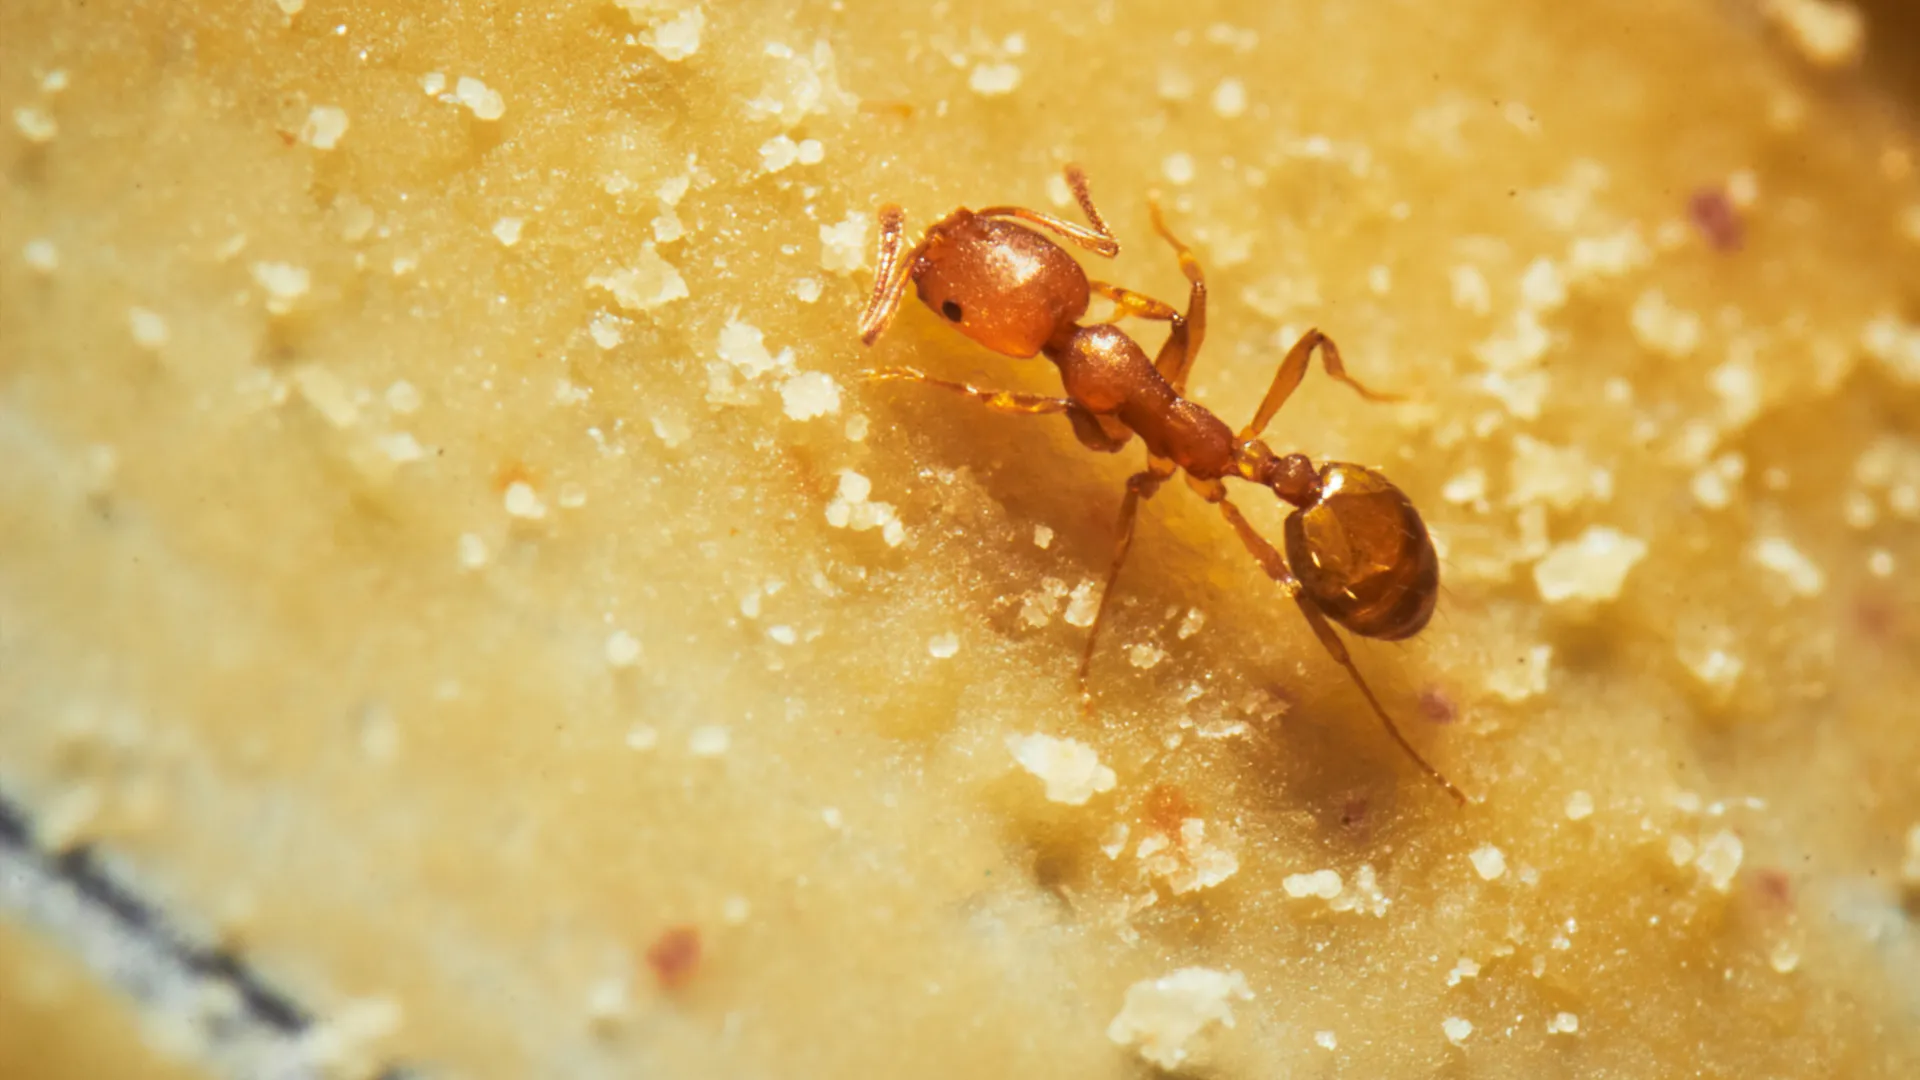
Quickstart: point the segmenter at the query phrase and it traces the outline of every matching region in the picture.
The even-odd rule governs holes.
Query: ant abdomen
[[[1430,620],[1438,591],[1438,561],[1429,534],[1413,504],[1397,486],[1374,470],[1347,463],[1329,463],[1320,470],[1319,498],[1291,514],[1285,524],[1285,553],[1305,595],[1329,617],[1359,636],[1397,641],[1418,633]]]

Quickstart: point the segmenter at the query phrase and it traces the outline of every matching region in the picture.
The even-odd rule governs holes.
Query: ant
[[[888,328],[911,281],[921,301],[963,334],[991,350],[1019,360],[1044,354],[1059,370],[1066,397],[987,389],[932,377],[915,368],[893,367],[868,372],[870,380],[912,380],[970,396],[997,412],[1026,415],[1065,414],[1081,443],[1098,452],[1118,452],[1137,434],[1148,451],[1147,467],[1129,478],[1119,515],[1117,544],[1077,673],[1083,707],[1091,716],[1090,666],[1117,579],[1132,543],[1138,507],[1179,470],[1199,496],[1217,507],[1260,566],[1297,604],[1326,650],[1348,673],[1392,738],[1425,774],[1463,804],[1465,795],[1412,747],[1365,681],[1331,622],[1363,637],[1398,641],[1420,632],[1431,618],[1438,591],[1438,560],[1424,523],[1408,497],[1378,471],[1344,462],[1316,466],[1303,453],[1275,454],[1259,437],[1302,380],[1316,350],[1328,375],[1372,401],[1392,401],[1348,375],[1334,340],[1311,329],[1289,350],[1251,422],[1237,434],[1209,410],[1182,395],[1205,334],[1207,288],[1196,256],[1163,223],[1156,196],[1148,200],[1153,229],[1173,248],[1191,288],[1185,313],[1137,292],[1094,279],[1045,230],[1106,258],[1119,254],[1119,244],[1095,206],[1083,170],[1069,163],[1064,176],[1091,229],[1025,207],[960,208],[927,229],[917,244],[902,252],[904,214],[896,204],[882,207],[875,287],[859,324],[861,341],[869,346]],[[1256,532],[1227,496],[1226,477],[1263,485],[1295,508],[1285,522],[1285,556]],[[1170,333],[1154,360],[1112,322],[1081,324],[1094,293],[1116,304],[1114,319],[1129,316],[1170,323]]]

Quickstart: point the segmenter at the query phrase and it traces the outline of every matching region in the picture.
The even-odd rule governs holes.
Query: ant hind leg
[[[1318,349],[1328,375],[1353,389],[1369,402],[1392,402],[1402,400],[1400,396],[1372,390],[1349,375],[1346,371],[1337,346],[1332,339],[1317,329],[1309,329],[1288,351],[1253,419],[1238,437],[1244,440],[1258,437],[1303,379],[1314,350]]]
[[[1177,469],[1173,463],[1164,459],[1150,458],[1148,468],[1130,477],[1119,516],[1115,549],[1098,605],[1084,648],[1077,674],[1077,679],[1084,717],[1091,721],[1093,713],[1092,697],[1088,684],[1090,669],[1096,646],[1107,615],[1117,579],[1128,555],[1134,534],[1139,503],[1152,497],[1163,483]]]

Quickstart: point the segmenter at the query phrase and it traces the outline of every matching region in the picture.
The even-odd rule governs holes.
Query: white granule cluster
[[[936,659],[948,659],[956,655],[960,647],[960,641],[957,635],[949,632],[932,637],[928,642],[928,651],[930,656]]]
[[[1577,790],[1570,794],[1566,802],[1564,811],[1568,819],[1576,821],[1583,820],[1591,816],[1594,810],[1594,802],[1591,794],[1583,790]]]
[[[1317,1046],[1329,1051],[1337,1049],[1338,1043],[1337,1038],[1334,1032],[1322,1030],[1315,1033],[1314,1040]]]
[[[50,275],[59,268],[59,251],[51,240],[41,238],[29,241],[24,246],[22,252],[23,261],[33,271],[42,275]]]
[[[170,341],[170,331],[164,318],[156,312],[140,307],[130,308],[128,314],[130,330],[137,345],[148,351],[158,351]]]
[[[1244,113],[1247,106],[1247,99],[1244,84],[1237,78],[1226,78],[1217,84],[1211,96],[1211,105],[1217,115],[1229,119],[1238,117]]]
[[[717,757],[725,754],[730,746],[730,733],[726,727],[718,725],[703,725],[693,729],[688,735],[688,751],[696,757]]]
[[[705,23],[704,11],[697,3],[690,3],[666,18],[661,17],[660,4],[653,0],[615,0],[635,24],[651,25],[640,34],[639,41],[667,61],[679,62],[695,54],[701,45],[701,36]]]
[[[1744,846],[1739,837],[1729,831],[1721,830],[1707,840],[1694,861],[1696,866],[1707,878],[1709,883],[1717,892],[1726,893],[1743,860]]]
[[[1463,1018],[1455,1017],[1448,1017],[1442,1023],[1443,1032],[1450,1043],[1456,1046],[1462,1045],[1467,1038],[1471,1036],[1474,1028],[1471,1022]]]
[[[588,334],[597,346],[604,351],[609,351],[619,346],[625,339],[624,330],[625,320],[610,313],[598,313],[589,321]]]
[[[1344,885],[1340,873],[1331,869],[1323,869],[1309,873],[1289,875],[1282,880],[1283,889],[1289,896],[1297,899],[1315,897],[1330,901],[1341,895]]]
[[[1803,597],[1815,596],[1823,591],[1825,583],[1824,571],[1784,537],[1766,537],[1758,540],[1752,546],[1751,555],[1759,565],[1779,576],[1794,594]]]
[[[505,107],[502,95],[477,78],[462,76],[456,83],[454,93],[455,100],[470,111],[476,119],[489,122],[498,120],[504,115]]]
[[[1237,873],[1240,864],[1231,847],[1239,842],[1231,830],[1223,826],[1218,828],[1219,841],[1210,840],[1207,835],[1207,823],[1201,818],[1187,818],[1182,821],[1176,838],[1157,832],[1142,839],[1135,851],[1143,869],[1151,876],[1163,879],[1173,893],[1181,894],[1215,886]]]
[[[1139,981],[1128,988],[1123,1007],[1108,1027],[1108,1037],[1118,1045],[1133,1046],[1143,1059],[1163,1069],[1175,1069],[1190,1057],[1189,1042],[1209,1025],[1234,1026],[1231,1001],[1253,998],[1243,974],[1190,966],[1161,977]]]
[[[1464,979],[1477,977],[1481,969],[1479,963],[1470,958],[1460,957],[1448,975],[1446,982],[1449,987],[1457,986]]]
[[[1845,0],[1763,0],[1763,12],[1793,43],[1806,59],[1817,66],[1831,68],[1846,66],[1857,62],[1862,53],[1865,34],[1865,20],[1859,8]]]
[[[636,664],[640,658],[642,650],[641,643],[634,635],[624,629],[616,631],[607,638],[604,647],[605,659],[609,665],[618,668],[630,667]]]
[[[1010,93],[1018,87],[1021,79],[1021,70],[1016,64],[1002,62],[983,62],[976,65],[971,71],[968,82],[969,88],[977,94],[984,96],[1002,96]]]
[[[482,537],[472,533],[463,533],[457,540],[457,560],[462,568],[469,571],[481,569],[487,562],[490,554]]]
[[[524,222],[521,218],[508,216],[498,219],[492,227],[491,231],[497,240],[504,246],[511,247],[516,245],[521,238]]]
[[[1478,875],[1484,880],[1493,881],[1503,876],[1506,871],[1506,862],[1503,851],[1492,845],[1483,845],[1469,854],[1469,859]]]
[[[1112,790],[1116,784],[1116,776],[1112,769],[1100,763],[1097,753],[1090,747],[1076,740],[1052,737],[1044,734],[1031,734],[1022,736],[1008,736],[1006,744],[1015,761],[1025,770],[1042,780],[1045,786],[1045,797],[1052,802],[1078,806],[1087,803],[1093,795]]]
[[[632,265],[610,269],[590,276],[587,281],[588,287],[601,289],[611,293],[616,303],[623,309],[646,312],[690,295],[687,285],[677,269],[660,256],[652,243],[646,243]]]
[[[311,285],[311,274],[306,268],[283,262],[255,262],[251,269],[254,280],[265,291],[267,308],[271,314],[282,315],[291,311],[299,299],[309,292]]]
[[[438,97],[445,93],[446,87],[446,78],[444,74],[439,72],[429,72],[421,77],[420,84],[424,93],[432,97]]]
[[[1589,527],[1575,540],[1555,545],[1532,569],[1539,596],[1549,604],[1572,601],[1590,603],[1612,600],[1619,596],[1628,572],[1647,554],[1647,543],[1610,527],[1597,525]]]
[[[1167,180],[1177,185],[1185,185],[1192,182],[1196,174],[1195,165],[1191,156],[1184,152],[1176,152],[1166,156],[1162,162],[1162,171]]]
[[[299,135],[300,141],[319,150],[329,151],[334,149],[349,128],[349,117],[344,109],[333,106],[317,106],[311,109]]]
[[[822,249],[820,264],[823,269],[837,275],[847,275],[865,266],[868,232],[871,222],[866,214],[851,211],[839,224],[819,226],[819,233]]]
[[[421,404],[420,392],[409,382],[403,379],[396,381],[388,387],[384,396],[388,408],[399,414],[411,414],[418,410]]]
[[[883,539],[890,547],[899,545],[905,538],[904,526],[898,519],[894,508],[890,503],[870,501],[871,481],[863,475],[852,470],[842,470],[836,495],[829,503],[825,512],[828,523],[837,528],[848,528],[858,532],[877,528],[881,530]]]
[[[803,421],[817,417],[838,414],[841,404],[841,388],[831,375],[823,372],[800,372],[785,380],[780,387],[784,412],[791,419]]]
[[[50,113],[37,106],[19,106],[14,109],[13,118],[16,127],[24,138],[33,143],[44,144],[51,142],[58,134],[58,124]]]
[[[1516,662],[1503,662],[1495,665],[1485,678],[1484,684],[1488,691],[1509,702],[1522,701],[1544,692],[1548,689],[1553,649],[1549,643],[1529,646]]]
[[[1094,581],[1084,580],[1073,588],[1067,598],[1067,603],[1063,618],[1068,624],[1083,628],[1091,626],[1098,614],[1101,596]]]
[[[377,447],[393,464],[406,464],[422,460],[425,455],[424,449],[413,435],[407,432],[394,432],[378,436],[375,441]]]
[[[797,142],[784,133],[769,140],[759,148],[762,171],[768,173],[777,173],[795,164],[810,165],[819,163],[824,157],[824,146],[817,139],[807,139]]]
[[[1156,666],[1167,658],[1167,652],[1150,643],[1142,643],[1128,646],[1126,653],[1130,665],[1138,669],[1147,670]]]
[[[1701,335],[1701,321],[1698,315],[1674,306],[1659,289],[1649,289],[1638,297],[1630,313],[1630,326],[1637,340],[1648,350],[1671,359],[1683,359],[1691,355],[1698,347]]]
[[[546,516],[546,506],[538,492],[526,481],[515,481],[508,485],[503,497],[503,504],[507,513],[516,518],[526,520],[538,520]]]
[[[1573,1034],[1579,1032],[1579,1019],[1576,1014],[1562,1011],[1557,1013],[1548,1023],[1548,1029],[1549,1033],[1566,1034]]]

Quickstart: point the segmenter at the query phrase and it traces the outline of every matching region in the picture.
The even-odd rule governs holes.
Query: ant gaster
[[[1429,777],[1462,803],[1465,795],[1411,746],[1365,681],[1329,620],[1363,637],[1398,641],[1421,631],[1432,614],[1438,589],[1438,562],[1427,529],[1410,500],[1380,472],[1338,461],[1316,467],[1303,453],[1275,454],[1259,436],[1301,381],[1316,349],[1328,374],[1370,400],[1392,400],[1348,376],[1334,341],[1311,329],[1289,350],[1251,422],[1237,434],[1211,412],[1182,394],[1205,335],[1205,277],[1192,251],[1166,228],[1156,202],[1149,202],[1153,227],[1174,249],[1191,289],[1185,313],[1142,294],[1087,277],[1079,263],[1040,229],[1108,258],[1120,247],[1093,203],[1083,171],[1069,164],[1066,179],[1091,229],[1025,207],[960,208],[927,229],[920,242],[902,252],[904,217],[898,205],[883,207],[875,287],[860,321],[861,340],[870,346],[890,324],[911,281],[923,303],[964,335],[998,353],[1023,360],[1044,354],[1059,370],[1066,397],[984,389],[900,366],[871,372],[873,380],[912,380],[968,395],[996,411],[1017,414],[1065,414],[1083,445],[1115,453],[1137,434],[1148,449],[1148,467],[1129,478],[1119,517],[1116,548],[1077,674],[1083,705],[1091,713],[1088,672],[1116,581],[1131,545],[1138,506],[1179,470],[1194,491],[1217,507],[1261,568],[1293,598],[1331,657],[1344,667],[1392,738]],[[1256,532],[1227,496],[1225,477],[1263,485],[1295,508],[1285,522],[1285,556]],[[1114,302],[1116,315],[1168,322],[1171,331],[1155,360],[1113,323],[1081,324],[1094,292]]]

